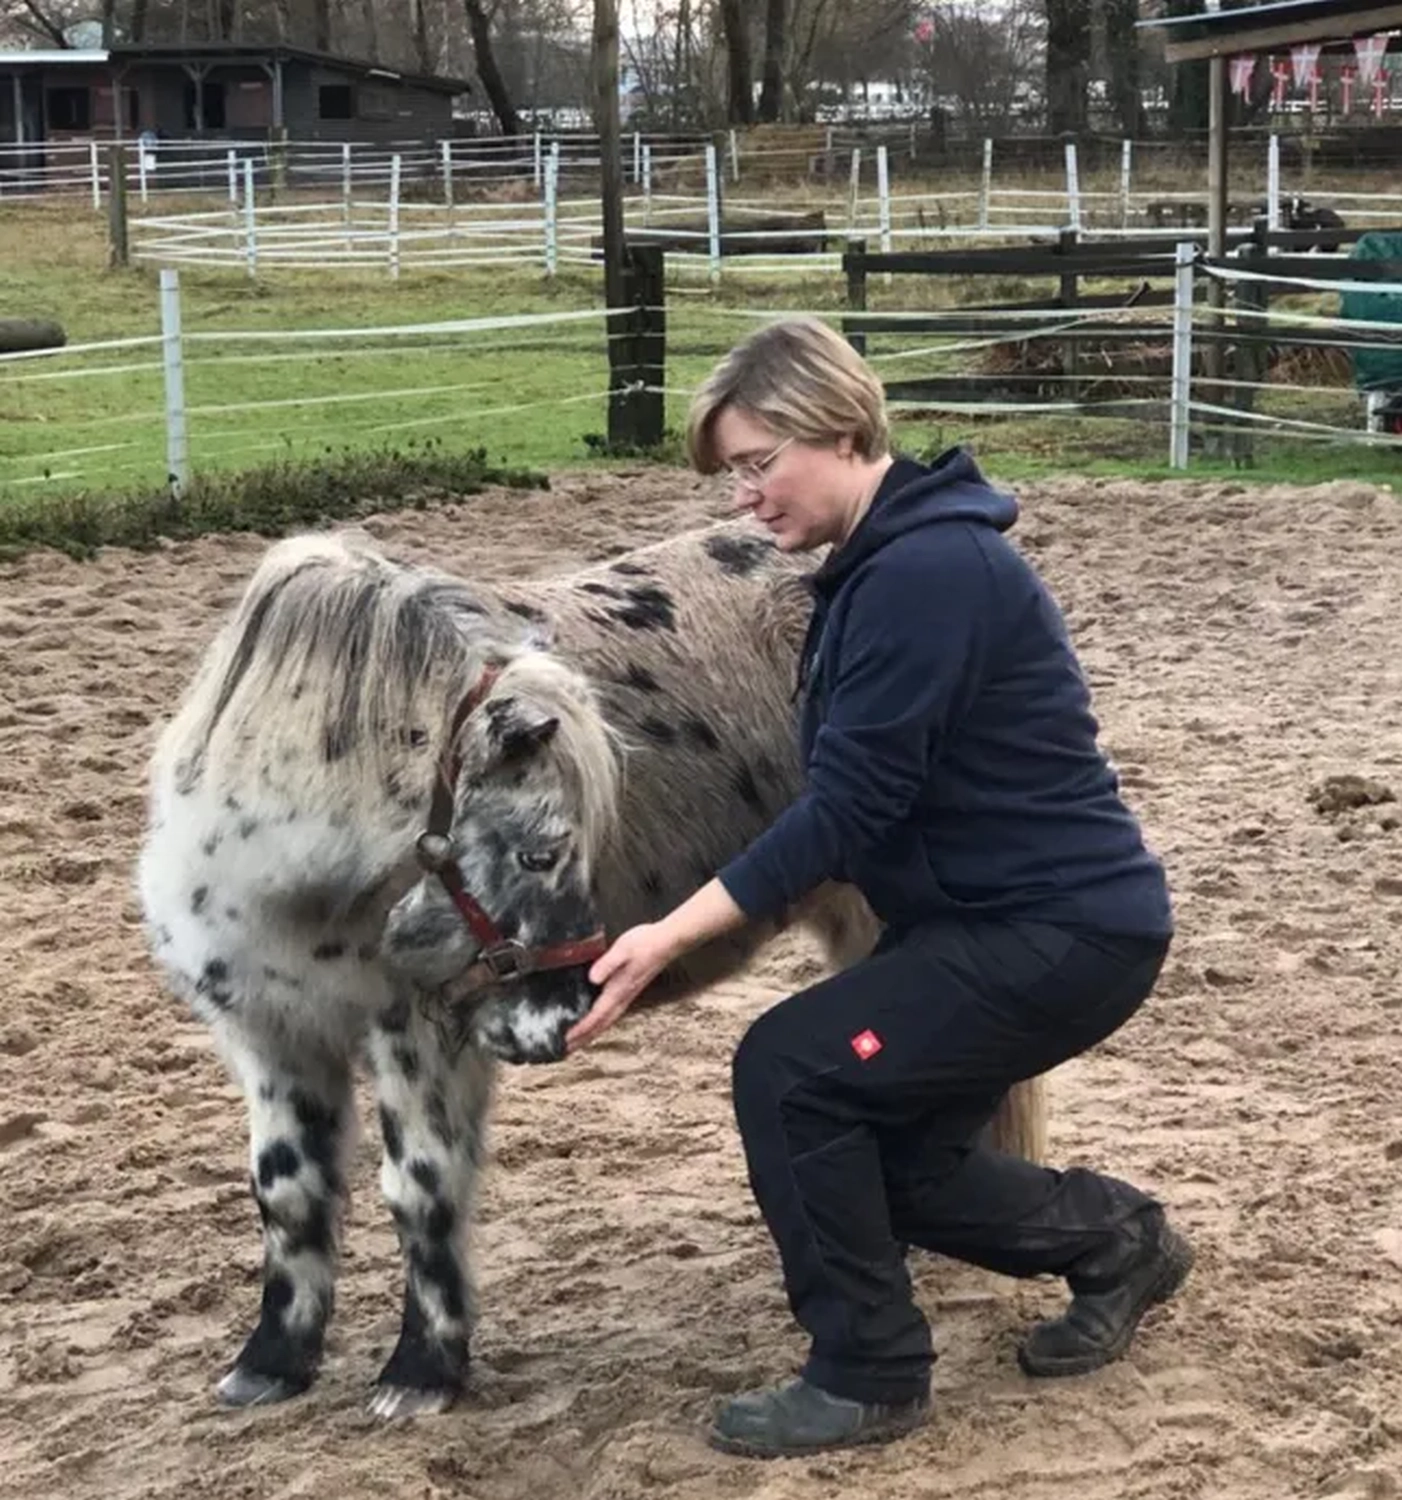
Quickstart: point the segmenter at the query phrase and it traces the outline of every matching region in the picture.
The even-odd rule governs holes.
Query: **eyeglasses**
[[[729,477],[737,486],[750,490],[760,490],[767,480],[770,469],[780,453],[794,440],[791,435],[782,441],[770,453],[760,459],[728,468]]]

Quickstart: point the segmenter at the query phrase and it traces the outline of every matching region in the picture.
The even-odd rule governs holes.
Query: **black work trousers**
[[[903,1401],[926,1392],[933,1358],[929,1326],[912,1297],[904,1249],[910,1244],[1014,1276],[1069,1273],[1113,1246],[1120,1226],[1153,1206],[1153,1199],[1126,1183],[1085,1170],[1056,1171],[989,1148],[985,1130],[1007,1089],[1084,1051],[1117,1029],[1149,995],[1169,947],[1167,939],[1094,935],[1023,921],[941,922],[885,936],[870,958],[774,1006],[750,1027],[733,1058],[733,1100],[755,1196],[779,1249],[790,1307],[813,1341],[803,1376],[827,1392],[864,1401]]]

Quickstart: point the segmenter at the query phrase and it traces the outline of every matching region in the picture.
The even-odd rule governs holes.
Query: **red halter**
[[[456,710],[436,778],[427,825],[416,841],[416,855],[423,870],[437,876],[481,947],[479,957],[454,984],[454,988],[470,988],[522,978],[535,972],[591,965],[609,946],[602,928],[587,937],[531,950],[515,940],[506,938],[479,902],[467,891],[453,854],[451,831],[455,789],[462,764],[455,745],[466,720],[487,697],[501,670],[490,664]]]

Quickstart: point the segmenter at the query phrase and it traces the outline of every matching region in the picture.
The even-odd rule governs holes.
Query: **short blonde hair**
[[[857,452],[868,459],[883,457],[891,448],[882,381],[849,343],[818,318],[796,316],[763,326],[734,348],[715,368],[695,394],[688,414],[687,449],[693,466],[703,474],[715,474],[721,467],[714,440],[715,422],[723,410],[731,406],[764,423],[780,437],[824,446],[849,435]]]

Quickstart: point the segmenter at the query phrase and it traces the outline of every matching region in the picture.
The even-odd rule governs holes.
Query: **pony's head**
[[[480,683],[460,712],[448,759],[451,798],[446,783],[420,849],[425,874],[390,912],[381,953],[386,965],[425,989],[438,990],[463,1017],[471,1041],[508,1061],[548,1061],[563,1057],[565,1032],[588,1010],[594,993],[586,978],[600,924],[592,893],[594,864],[614,824],[618,762],[609,731],[584,678],[544,652],[525,651]]]

